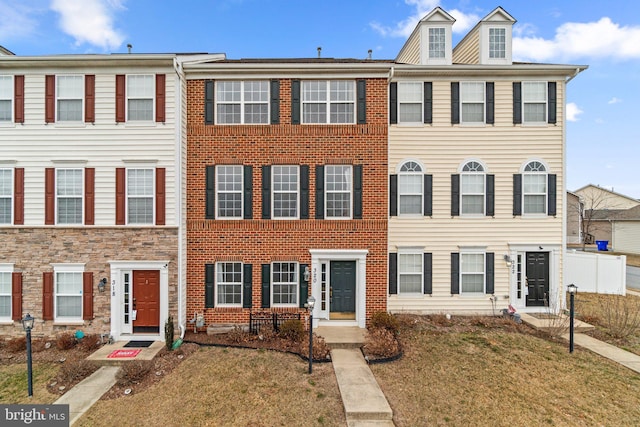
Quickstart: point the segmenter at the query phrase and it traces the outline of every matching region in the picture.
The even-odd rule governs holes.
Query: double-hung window
[[[14,170],[10,168],[2,168],[0,171],[0,224],[12,224],[13,199],[13,192],[14,186],[13,182]]]
[[[219,124],[269,124],[269,81],[216,81],[216,122]]]
[[[127,121],[153,121],[154,117],[155,80],[155,75],[127,75],[126,91],[127,105]]]
[[[56,219],[57,224],[83,224],[83,200],[84,196],[83,183],[83,179],[84,169],[56,169]]]
[[[55,267],[55,320],[82,320],[83,298],[83,266],[67,266],[61,265]]]
[[[409,253],[398,252],[398,294],[421,294],[423,291],[423,252]]]
[[[411,161],[407,161],[402,165],[398,174],[399,215],[423,214],[423,194],[424,176],[421,166],[415,162]]]
[[[475,124],[485,122],[485,82],[461,82],[460,85],[461,122]]]
[[[437,28],[429,28],[428,35],[429,33],[429,59],[440,59],[445,58],[446,38],[446,30],[442,27]]]
[[[485,253],[463,253],[460,254],[460,288],[461,294],[481,294],[485,292]]]
[[[228,219],[243,219],[243,166],[239,165],[222,165],[216,167],[216,217]]]
[[[522,177],[523,211],[523,214],[546,214],[547,200],[547,188],[548,178],[545,166],[541,162],[533,161],[525,165]]]
[[[13,121],[13,104],[14,90],[13,76],[0,75],[0,123],[9,122]]]
[[[154,186],[154,169],[134,169],[127,169],[127,189],[127,224],[154,224],[154,197],[155,193]]]
[[[522,82],[522,118],[523,123],[547,123],[547,82]]]
[[[0,319],[10,319],[12,316],[12,273],[7,271],[0,271]]]
[[[298,306],[298,263],[294,262],[273,262],[271,268],[271,285],[272,293],[271,298],[273,306]]]
[[[58,75],[56,78],[56,109],[57,115],[56,117],[58,122],[79,122],[83,121],[84,80],[84,76],[76,75]]]
[[[489,28],[489,59],[504,59],[506,56],[506,28]]]
[[[325,190],[326,188],[325,218],[340,219],[350,219],[352,211],[352,189],[353,191],[352,178],[353,174],[351,165],[327,165],[325,168]]]
[[[216,305],[239,306],[242,304],[242,289],[243,285],[242,274],[242,262],[220,262],[216,264]]]
[[[398,123],[423,123],[423,90],[424,82],[398,82]]]
[[[485,174],[484,167],[478,162],[472,161],[464,164],[460,178],[461,215],[465,215],[484,214],[485,202]]]
[[[334,80],[330,81],[302,81],[302,113],[303,123],[308,124],[340,124],[338,123],[350,124],[355,123],[355,81]]]
[[[272,168],[272,183],[273,211],[272,218],[277,219],[295,219],[299,218],[299,166],[286,166],[274,165]]]

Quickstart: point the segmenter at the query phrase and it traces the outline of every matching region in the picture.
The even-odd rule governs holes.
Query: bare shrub
[[[235,343],[240,343],[248,341],[251,338],[249,333],[245,331],[243,327],[239,325],[234,325],[232,330],[228,333],[228,336],[231,341]]]
[[[79,348],[84,351],[94,351],[101,347],[102,343],[100,336],[97,334],[90,334],[83,337],[78,343]]]
[[[559,298],[549,301],[548,296],[545,299],[544,332],[552,338],[555,339],[560,337],[568,332],[570,324],[570,320],[568,316],[564,315],[559,306]]]
[[[82,380],[90,375],[98,369],[98,365],[85,359],[79,359],[63,364],[58,375],[58,381],[64,383],[73,383]]]
[[[393,315],[385,311],[379,311],[373,313],[371,317],[370,325],[372,329],[381,328],[387,329],[395,334],[399,329],[399,322],[397,318]]]
[[[313,360],[323,360],[329,358],[330,348],[326,343],[324,338],[313,334]],[[300,354],[308,359],[309,356],[309,341],[308,336],[301,344]]]
[[[149,360],[136,360],[124,363],[116,375],[117,385],[124,386],[135,384],[143,380],[153,367],[153,362]]]
[[[11,338],[11,339],[7,341],[6,345],[8,350],[13,353],[24,352],[26,349],[26,337],[19,337],[15,338]]]
[[[601,324],[608,329],[609,334],[615,338],[622,339],[634,334],[640,327],[640,300],[635,298],[627,298],[621,295],[611,295],[604,298],[600,298],[599,302],[601,314]]]
[[[451,316],[447,317],[447,315],[442,313],[437,314],[429,315],[428,317],[432,322],[434,324],[438,326],[448,326],[452,325]]]
[[[296,319],[290,319],[282,323],[279,328],[279,335],[281,338],[288,339],[294,342],[301,342],[303,339],[305,334],[304,327],[301,321]]]
[[[400,352],[399,344],[393,332],[385,328],[373,328],[368,331],[365,338],[364,349],[365,354],[377,357],[391,357],[396,355]]]
[[[60,350],[68,350],[74,347],[78,343],[73,333],[69,332],[66,332],[61,334],[56,337],[56,347]]]

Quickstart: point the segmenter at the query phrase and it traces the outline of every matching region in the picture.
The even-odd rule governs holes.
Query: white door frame
[[[525,312],[546,312],[552,309],[560,309],[564,303],[564,299],[560,284],[562,283],[560,276],[560,266],[562,253],[562,249],[561,245],[544,244],[509,244],[509,255],[513,262],[510,268],[510,302],[518,311]],[[526,252],[549,252],[549,294],[552,307],[526,307],[526,296],[527,288],[525,279],[526,271]],[[519,299],[517,294],[518,278],[518,264],[517,266],[518,255],[521,255],[522,264],[521,267],[521,296]]]

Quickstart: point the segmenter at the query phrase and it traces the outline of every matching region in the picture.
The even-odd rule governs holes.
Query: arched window
[[[422,167],[415,161],[406,161],[400,168],[398,176],[399,214],[417,214],[419,215],[423,213],[423,185],[424,183]]]
[[[544,164],[538,161],[531,161],[524,166],[522,177],[523,210],[523,214],[547,214],[547,201],[548,185],[547,169]]]
[[[476,161],[469,161],[462,167],[460,179],[460,191],[461,215],[481,215],[485,213],[485,197],[486,185],[485,170],[482,164]]]

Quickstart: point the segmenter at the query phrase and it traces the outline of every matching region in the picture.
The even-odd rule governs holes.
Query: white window
[[[269,81],[216,81],[216,115],[218,124],[269,124]]]
[[[445,28],[429,28],[429,59],[438,59],[445,58],[446,39],[445,32]]]
[[[13,99],[14,93],[13,80],[13,76],[8,76],[0,76],[0,122],[11,122],[13,117]]]
[[[526,123],[546,123],[547,119],[547,82],[522,82],[522,100],[523,122]]]
[[[272,204],[273,208],[272,218],[277,219],[295,219],[299,217],[299,212],[298,208],[299,202],[299,170],[298,166],[272,166],[272,174],[273,202]]]
[[[82,302],[83,280],[83,265],[65,265],[62,264],[54,266],[54,270],[55,308],[55,320],[82,320]]]
[[[127,86],[126,90],[127,102],[127,120],[132,121],[152,121],[154,117],[155,78],[155,75],[127,75]]]
[[[548,179],[546,167],[541,163],[537,161],[532,161],[525,166],[522,177],[523,209],[523,214],[546,214],[547,200],[547,187]]]
[[[271,279],[272,297],[272,305],[277,306],[298,306],[298,264],[294,262],[274,262],[272,265]]]
[[[502,59],[506,58],[506,28],[489,28],[489,58],[494,59]]]
[[[12,276],[11,272],[2,271],[0,274],[0,319],[10,319],[12,315]]]
[[[127,169],[127,224],[154,224],[154,169]]]
[[[423,82],[398,82],[398,123],[423,123]]]
[[[325,218],[342,219],[351,219],[352,183],[352,166],[348,165],[330,165],[325,167]]]
[[[217,305],[240,306],[242,302],[242,263],[238,262],[219,262],[216,266],[216,297]]]
[[[461,123],[485,123],[485,82],[460,82],[460,89],[461,115]]]
[[[484,168],[479,162],[472,161],[465,164],[462,169],[460,180],[461,214],[464,215],[484,214],[485,202],[485,184],[486,180]]]
[[[398,253],[398,294],[421,294],[423,290],[423,253]]]
[[[0,224],[12,224],[13,190],[14,190],[13,179],[14,172],[13,169],[8,168],[0,169]]]
[[[302,81],[302,111],[303,123],[310,124],[343,123],[355,123],[355,81],[346,81],[338,80],[336,81]]]
[[[70,121],[78,122],[83,120],[84,79],[83,76],[60,75],[56,77],[57,81],[56,85],[57,115],[57,121],[61,122]]]
[[[460,288],[461,294],[477,294],[485,292],[485,253],[460,253]]]
[[[83,224],[83,169],[56,169],[56,206],[57,224]]]
[[[415,162],[411,161],[407,161],[402,165],[398,174],[399,215],[421,214],[423,213],[423,194],[424,176],[421,166]]]
[[[230,165],[226,166],[216,166],[216,217],[230,219],[242,219],[243,215],[243,166],[239,165]]]

